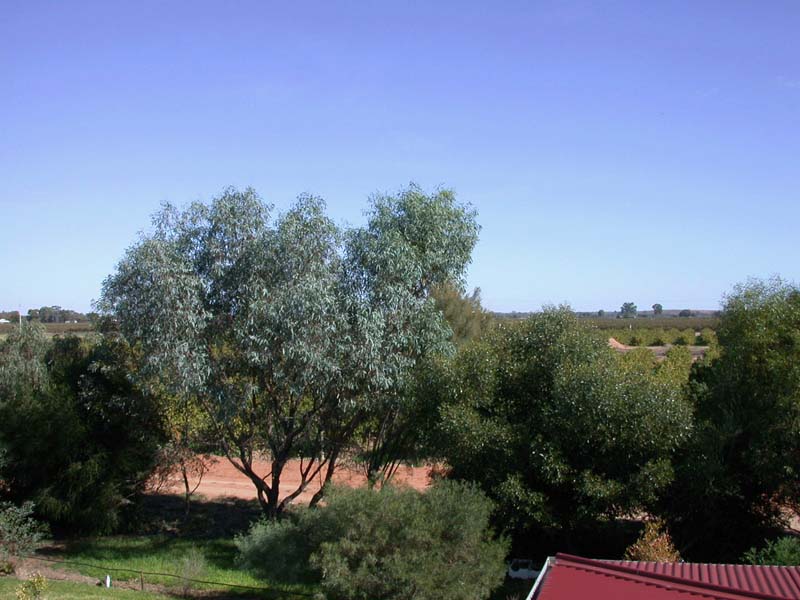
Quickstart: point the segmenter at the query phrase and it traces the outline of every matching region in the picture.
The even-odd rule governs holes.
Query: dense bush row
[[[614,329],[604,329],[599,331],[605,336],[612,337],[621,343],[632,346],[652,346],[675,345],[698,346],[714,346],[718,343],[715,331],[709,327],[698,331],[690,328],[680,329],[675,328],[667,329],[658,327],[650,328],[640,328],[631,329],[624,328]]]
[[[700,331],[706,328],[716,331],[720,321],[720,317],[679,317],[665,316],[657,317],[650,316],[629,319],[599,318],[581,317],[581,322],[598,329],[650,329],[654,328],[671,329],[691,329],[695,331]]]

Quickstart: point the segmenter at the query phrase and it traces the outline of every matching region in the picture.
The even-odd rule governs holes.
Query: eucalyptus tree
[[[377,412],[391,410],[412,369],[424,355],[451,352],[450,331],[429,294],[433,286],[462,278],[478,233],[474,212],[459,203],[446,189],[427,195],[414,185],[397,194],[372,197],[365,227],[340,228],[326,214],[323,200],[303,195],[290,210],[278,216],[251,190],[228,189],[208,205],[197,202],[182,210],[167,204],[153,218],[153,228],[132,246],[104,285],[100,308],[117,319],[123,335],[143,352],[142,380],[168,385],[173,393],[197,397],[210,418],[216,442],[233,465],[254,483],[261,506],[270,517],[279,513],[317,477],[329,480],[343,451],[350,447],[359,428]],[[291,458],[300,458],[300,483],[294,490],[281,490],[282,474]],[[256,459],[261,453],[270,456],[270,470],[259,473]]]
[[[621,305],[620,311],[620,316],[623,318],[636,318],[638,314],[638,310],[636,305],[632,302],[626,302]]]

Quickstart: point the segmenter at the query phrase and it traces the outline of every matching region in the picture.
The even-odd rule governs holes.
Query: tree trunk
[[[335,471],[336,462],[338,458],[339,450],[338,448],[330,453],[323,483],[319,490],[314,494],[310,501],[309,506],[315,507],[323,497],[325,486],[330,482]]]
[[[184,485],[185,497],[184,518],[187,519],[189,515],[190,509],[190,500],[192,492],[190,486],[189,478],[187,469],[185,463],[181,462],[181,473]]]

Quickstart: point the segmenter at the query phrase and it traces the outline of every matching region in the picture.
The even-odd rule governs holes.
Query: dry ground
[[[202,479],[198,488],[196,494],[208,499],[231,498],[251,500],[256,498],[255,486],[247,477],[234,468],[230,461],[223,457],[215,457],[216,461]],[[401,466],[392,481],[397,484],[407,485],[419,490],[424,489],[430,485],[430,466],[411,467]],[[300,460],[292,460],[286,466],[281,479],[281,499],[292,492],[300,485]],[[353,487],[364,485],[367,479],[361,470],[344,465],[337,468],[333,478],[334,482]],[[322,485],[322,477],[317,477],[295,501],[297,503],[307,503]],[[163,491],[169,493],[183,493],[183,481],[174,477]],[[261,460],[254,463],[255,471],[263,476],[270,472],[270,468],[268,460]]]

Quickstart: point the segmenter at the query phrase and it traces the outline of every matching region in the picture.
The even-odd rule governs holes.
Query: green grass
[[[69,541],[63,549],[48,551],[47,556],[55,559],[95,565],[101,568],[79,565],[64,565],[60,567],[89,576],[101,578],[107,573],[119,580],[139,581],[139,572],[160,573],[178,575],[184,574],[195,579],[265,589],[261,591],[239,589],[218,584],[189,584],[193,589],[226,591],[231,596],[259,598],[298,598],[310,596],[316,590],[307,586],[288,585],[259,579],[239,568],[236,563],[236,549],[232,539],[190,539],[164,535],[148,536],[115,536]],[[184,581],[179,578],[144,574],[145,583],[155,583],[177,589],[183,589]],[[204,566],[193,573],[188,575],[185,558],[194,548],[203,558]],[[127,568],[130,572],[114,571]]]
[[[170,596],[145,592],[115,589],[107,589],[80,583],[48,580],[47,589],[43,596],[48,600],[70,600],[99,599],[106,600],[110,599],[131,600],[168,600]],[[0,598],[15,598],[15,591],[22,584],[21,580],[10,577],[0,577]]]

